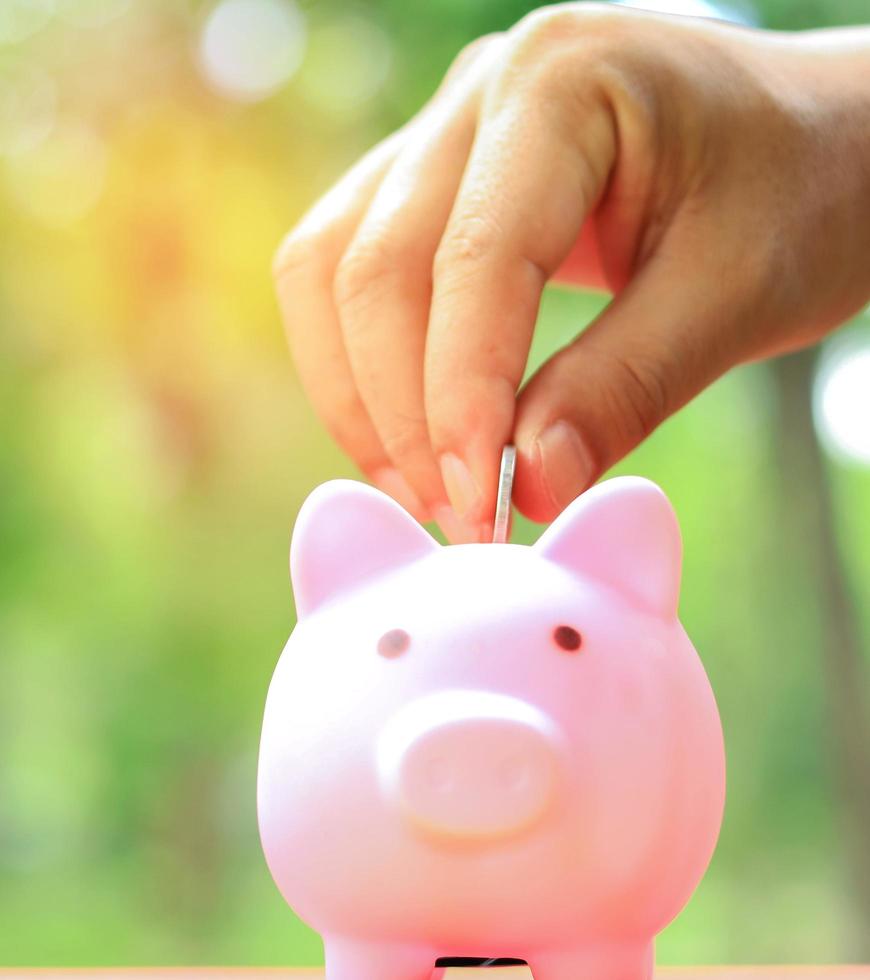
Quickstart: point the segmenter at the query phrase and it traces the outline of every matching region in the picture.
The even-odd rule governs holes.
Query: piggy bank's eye
[[[581,635],[577,630],[570,626],[564,625],[558,625],[553,632],[553,639],[557,646],[566,651],[574,652],[580,649],[582,641]]]
[[[394,658],[399,656],[407,650],[410,644],[411,639],[408,633],[400,628],[390,630],[381,636],[377,645],[377,650],[380,655],[387,658]]]

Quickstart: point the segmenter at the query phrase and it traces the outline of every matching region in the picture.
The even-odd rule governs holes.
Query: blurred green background
[[[294,620],[286,566],[289,532],[300,503],[316,483],[355,471],[327,438],[306,404],[287,357],[270,286],[269,259],[283,232],[350,162],[419,107],[461,46],[479,34],[507,27],[534,4],[520,0],[307,0],[221,0],[217,5],[163,0],[1,0],[0,22],[0,964],[317,963],[322,947],[279,898],[260,855],[255,819],[255,768],[261,711],[270,674]],[[661,429],[620,468],[659,480],[677,505],[687,546],[682,614],[718,692],[729,754],[729,798],[719,850],[692,903],[658,942],[661,963],[870,960],[870,755],[866,715],[870,601],[870,321],[859,319],[815,352],[733,372]],[[759,24],[789,28],[870,20],[867,0],[764,0],[755,7]],[[533,363],[575,334],[603,304],[603,298],[553,291],[546,296]],[[519,521],[515,538],[531,542],[540,529]]]

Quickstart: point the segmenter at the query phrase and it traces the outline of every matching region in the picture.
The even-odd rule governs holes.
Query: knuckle
[[[622,25],[623,13],[603,3],[583,3],[579,4],[559,4],[538,8],[521,19],[513,29],[514,57],[536,61],[553,49],[575,39],[606,36]]]
[[[496,250],[502,237],[500,230],[493,221],[477,216],[470,216],[458,220],[446,232],[435,254],[433,266],[433,271],[436,278],[450,278],[465,269],[474,269],[489,258]]]
[[[394,277],[401,264],[400,251],[389,244],[384,237],[371,237],[353,244],[337,264],[333,285],[333,297],[339,308],[350,309],[365,307],[377,299],[387,281]]]
[[[639,20],[637,12],[608,4],[583,2],[542,8],[534,11],[516,25],[512,38],[511,52],[508,61],[513,74],[552,77],[582,85],[584,89],[615,84],[620,88],[635,80],[642,89],[668,64],[669,53],[660,40],[669,28]]]
[[[574,9],[560,5],[539,7],[521,19],[514,29],[515,53],[539,54],[550,47],[553,43],[562,41],[567,37],[576,34],[578,17]]]
[[[383,428],[380,434],[384,449],[391,460],[400,464],[417,456],[427,442],[425,430],[425,423],[409,419],[394,419],[393,424],[388,427]]]
[[[501,33],[496,32],[484,35],[475,39],[463,47],[455,57],[445,76],[448,80],[463,72],[466,67],[476,60],[478,56],[494,42],[502,37]]]
[[[272,263],[272,272],[274,280],[278,282],[284,279],[301,273],[310,274],[311,270],[320,266],[322,259],[322,242],[320,236],[293,230],[283,239],[274,255]]]
[[[611,9],[609,5],[583,2],[538,8],[519,21],[510,34],[509,47],[498,71],[493,74],[488,89],[489,96],[495,105],[507,103],[517,91],[523,92],[536,110],[553,102],[563,105],[564,99],[585,101],[596,96],[605,87],[607,79],[630,57],[629,52],[637,45],[623,10]]]
[[[608,388],[615,410],[614,416],[621,420],[626,436],[636,442],[646,439],[667,415],[669,402],[667,392],[658,372],[652,364],[634,355],[630,357],[615,353],[610,355],[607,376],[610,380]]]

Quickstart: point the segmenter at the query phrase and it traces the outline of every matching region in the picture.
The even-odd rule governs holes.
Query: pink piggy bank
[[[291,549],[291,570],[299,620],[274,672],[265,708],[258,776],[259,824],[267,863],[285,899],[324,938],[327,980],[428,980],[440,957],[509,957],[527,961],[535,980],[647,980],[653,970],[653,938],[681,909],[704,873],[717,839],[724,802],[724,750],[718,711],[701,662],[677,618],[682,543],[673,510],[658,487],[640,478],[617,478],[597,486],[575,500],[532,547],[509,544],[440,545],[393,500],[366,485],[340,480],[316,488],[300,511]]]

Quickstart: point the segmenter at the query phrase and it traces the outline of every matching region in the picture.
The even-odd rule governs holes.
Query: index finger
[[[591,100],[586,111],[568,125],[551,115],[556,100],[536,93],[496,101],[483,115],[454,207],[434,261],[432,302],[424,368],[425,404],[432,447],[440,463],[445,486],[455,511],[468,524],[492,525],[499,456],[512,431],[517,390],[523,376],[544,284],[567,256],[607,180],[615,149],[612,117],[605,107]]]

